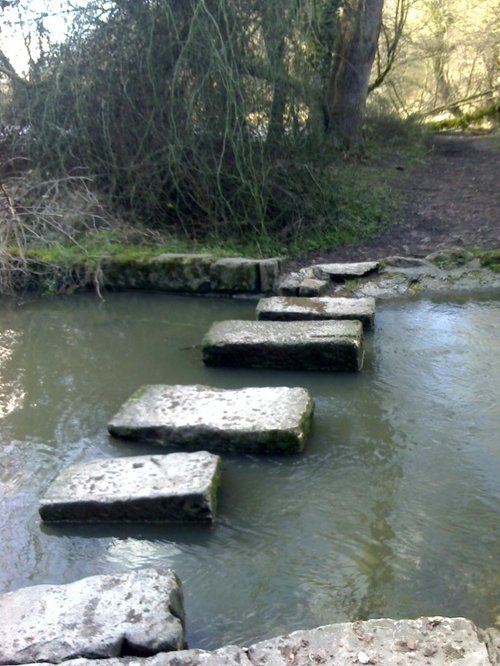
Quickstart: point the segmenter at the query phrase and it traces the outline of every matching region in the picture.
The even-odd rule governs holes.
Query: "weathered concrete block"
[[[210,272],[214,257],[208,254],[163,254],[155,257],[132,258],[124,256],[116,256],[103,260],[102,265],[103,283],[105,287],[113,289],[148,289],[179,293],[206,293],[210,291]]]
[[[169,447],[181,447],[189,449],[209,448],[214,451],[230,451],[264,453],[293,453],[303,450],[313,414],[313,402],[308,392],[301,388],[276,387],[250,388],[231,390],[218,389],[199,385],[188,386],[176,385],[148,385],[135,392],[108,424],[108,431],[115,436],[129,438]]]
[[[308,631],[301,631],[255,644],[248,649],[248,657],[253,664],[261,666],[308,666],[312,664],[322,664],[326,666],[351,666],[355,664],[375,664],[383,666],[491,666],[486,646],[479,638],[476,627],[470,621],[463,618],[443,618],[439,617],[397,621],[388,619],[380,619],[351,623],[335,624]]]
[[[350,278],[356,278],[365,276],[377,270],[379,266],[379,261],[372,261],[370,262],[344,263],[318,264],[311,267],[314,274],[318,279],[343,280]]]
[[[261,299],[257,305],[257,319],[262,320],[289,321],[300,320],[357,320],[361,321],[365,329],[372,329],[374,324],[375,310],[375,299],[370,297],[360,298],[324,297],[313,297],[309,298],[297,297],[270,297]]]
[[[260,276],[259,273],[259,260],[240,258],[223,258],[213,263],[211,269],[210,275],[211,281],[211,290],[215,292],[244,293],[254,293],[259,291]]]
[[[282,260],[278,257],[258,260],[259,280],[260,286],[259,291],[263,293],[272,293],[275,291],[282,269]]]
[[[302,370],[347,371],[357,371],[361,369],[363,361],[362,324],[358,321],[297,321],[293,322],[271,321],[250,321],[231,320],[214,323],[202,341],[203,359],[208,366],[255,367]]]
[[[207,522],[215,520],[216,499],[220,470],[220,458],[205,451],[193,453],[175,453],[167,455],[129,457],[92,461],[67,468],[56,478],[39,504],[39,512],[42,519],[48,522],[68,521],[73,522]]]
[[[94,659],[135,655],[145,656],[180,649],[184,646],[184,615],[182,591],[179,580],[171,570],[144,569],[122,574],[94,576],[65,585],[39,585],[0,595],[0,664],[24,664],[32,662],[58,663],[79,657]]]
[[[319,280],[315,278],[306,278],[302,280],[299,286],[298,292],[299,296],[306,297],[310,297],[319,296],[325,293],[329,286],[329,280]]]

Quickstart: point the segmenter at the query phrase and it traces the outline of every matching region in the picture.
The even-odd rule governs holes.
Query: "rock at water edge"
[[[113,257],[103,259],[101,266],[104,286],[113,289],[149,289],[177,293],[207,293],[210,289],[210,272],[214,260],[212,256],[207,254],[163,254],[153,257],[131,257],[117,255]]]
[[[148,655],[180,649],[184,646],[184,616],[183,599],[180,582],[172,571],[159,569],[143,569],[122,574],[93,576],[65,585],[39,585],[0,595],[0,615],[2,624],[0,635],[0,664],[23,664],[40,661],[56,663],[79,657],[101,659],[126,655]]]
[[[262,298],[257,305],[257,319],[262,320],[289,321],[302,320],[357,320],[362,322],[365,329],[372,329],[374,325],[375,311],[375,299],[370,297],[360,298],[326,297],[278,297]]]
[[[415,620],[400,620],[382,619],[330,625],[307,631],[298,631],[286,636],[271,639],[252,646],[248,649],[248,657],[252,663],[261,666],[305,666],[311,664],[322,664],[334,666],[351,666],[355,664],[370,664],[384,666],[491,666],[485,643],[480,641],[475,624],[463,618],[430,618],[426,617]]]
[[[363,363],[362,324],[358,321],[293,321],[295,322],[230,320],[214,323],[202,341],[203,361],[209,366],[270,368],[279,369],[337,371],[360,371]]]
[[[176,453],[165,455],[128,457],[93,461],[72,466],[63,471],[50,486],[39,505],[40,517],[47,522],[59,522],[63,521],[93,523],[98,522],[212,522],[215,518],[217,488],[220,475],[220,458],[207,452],[201,451],[194,453]]]
[[[240,293],[254,293],[259,291],[260,274],[259,273],[259,260],[240,258],[223,258],[214,262],[211,268],[211,290],[215,292]]]
[[[282,258],[277,257],[259,260],[258,259],[259,281],[259,291],[263,293],[272,293],[274,292],[282,271]]]
[[[199,649],[189,649],[169,652],[159,653],[151,657],[140,658],[136,657],[132,659],[130,657],[110,658],[103,665],[102,660],[88,660],[78,659],[66,661],[64,666],[253,666],[247,656],[245,648],[230,645],[218,649],[212,652]],[[46,666],[46,663],[39,663],[38,666]]]
[[[199,385],[149,385],[141,388],[126,401],[108,425],[109,432],[115,436],[133,439],[169,447],[180,447],[191,450],[209,447],[211,451],[226,451],[264,453],[295,453],[303,450],[310,427],[314,405],[309,393],[304,388],[272,387],[254,387],[234,390],[220,389]]]
[[[371,262],[345,263],[318,264],[311,267],[313,273],[318,279],[343,280],[351,278],[358,278],[363,277],[377,270],[379,266],[379,261],[373,261]]]

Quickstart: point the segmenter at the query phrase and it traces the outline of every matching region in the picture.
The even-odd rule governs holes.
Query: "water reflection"
[[[204,368],[197,345],[214,319],[254,317],[254,303],[146,295],[117,294],[103,304],[90,297],[27,302],[22,308],[6,308],[0,327],[2,358],[0,374],[4,394],[17,396],[14,409],[6,410],[0,420],[2,521],[0,591],[42,582],[67,582],[90,574],[129,570],[142,566],[168,566],[177,571],[185,586],[189,644],[208,648],[231,642],[248,643],[270,635],[332,622],[379,616],[467,615],[484,627],[494,621],[498,596],[499,458],[496,433],[500,430],[500,360],[498,336],[500,301],[442,303],[428,300],[379,306],[375,333],[368,337],[365,370],[357,376]],[[108,438],[106,422],[137,387],[145,383],[201,383],[224,387],[263,385],[307,386],[317,401],[313,432],[305,454],[289,457],[224,456],[218,522],[214,528],[40,526],[37,513],[38,499],[59,470],[77,461],[121,455],[141,454],[159,450]]]

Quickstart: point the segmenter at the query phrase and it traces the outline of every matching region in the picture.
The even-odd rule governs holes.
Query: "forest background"
[[[39,12],[35,2],[2,0],[0,43],[0,271],[4,288],[32,255],[51,263],[83,255],[90,261],[104,254],[142,251],[152,245],[164,251],[214,249],[221,254],[291,255],[358,242],[378,233],[394,221],[398,203],[391,186],[391,173],[426,157],[428,130],[478,127],[490,130],[498,124],[500,109],[500,0],[227,0],[99,0],[80,6],[47,2]],[[8,53],[7,42],[13,33],[27,56],[27,66],[22,69]],[[55,13],[67,21],[64,37],[56,39],[48,26]]]

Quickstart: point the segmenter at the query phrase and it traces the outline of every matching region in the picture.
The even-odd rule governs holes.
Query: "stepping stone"
[[[162,652],[181,650],[184,646],[184,609],[180,582],[175,574],[167,569],[144,569],[121,574],[92,576],[66,585],[39,585],[20,589],[0,596],[0,664],[24,664],[32,662],[45,662],[58,663],[78,657],[96,659],[136,655],[147,656]]]
[[[314,275],[319,279],[342,280],[350,278],[357,278],[365,276],[377,270],[379,266],[379,261],[374,261],[372,262],[344,263],[318,264],[311,267]]]
[[[262,320],[291,321],[298,320],[357,320],[361,321],[365,329],[372,329],[374,324],[375,308],[375,299],[370,297],[356,298],[314,297],[310,298],[300,297],[272,297],[260,299],[257,306],[257,319]]]
[[[124,404],[108,425],[109,432],[115,436],[139,440],[163,446],[192,449],[209,448],[213,451],[226,451],[264,453],[294,453],[303,451],[313,412],[313,400],[304,388],[277,387],[247,388],[235,390],[218,389],[199,385],[149,385],[141,388]]]
[[[220,474],[220,458],[204,451],[194,453],[175,453],[167,455],[128,457],[93,461],[69,467],[56,478],[39,504],[39,514],[45,522],[82,522],[86,523],[111,522],[209,522],[214,520],[217,488]]]
[[[360,321],[296,321],[292,322],[229,320],[214,323],[202,341],[203,361],[209,366],[245,367],[303,370],[342,371],[360,371],[363,362],[362,325]]]

